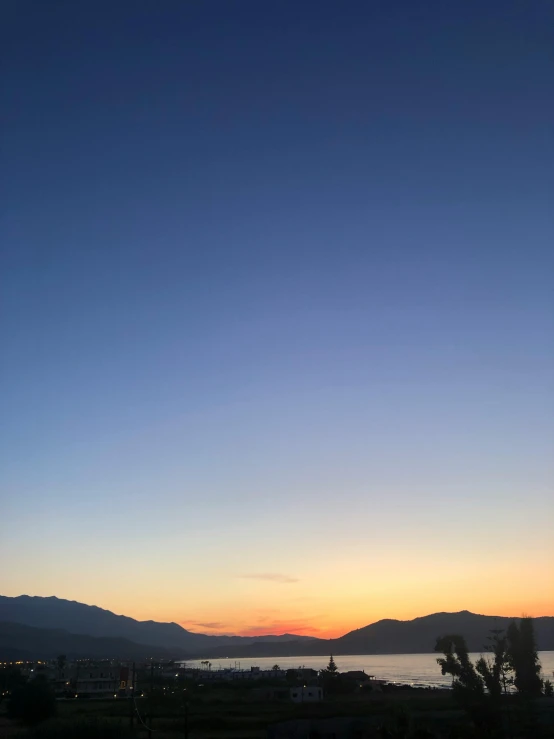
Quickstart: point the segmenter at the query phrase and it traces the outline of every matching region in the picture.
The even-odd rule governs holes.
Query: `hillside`
[[[75,634],[86,634],[90,636],[126,639],[136,643],[182,652],[210,649],[229,645],[242,646],[265,640],[273,642],[295,640],[305,641],[311,638],[292,635],[273,635],[254,637],[214,636],[191,632],[175,623],[163,623],[152,621],[138,621],[129,617],[115,614],[110,611],[97,607],[53,597],[33,597],[25,595],[16,597],[0,596],[0,621],[23,624],[31,627],[47,629],[60,629]]]
[[[59,629],[42,629],[9,622],[0,622],[0,660],[20,660],[51,659],[63,653],[70,659],[83,658],[115,658],[123,660],[132,659],[140,660],[152,657],[159,659],[169,658],[174,655],[167,650],[157,647],[143,645],[121,638],[104,638],[72,633]]]
[[[481,651],[492,628],[506,629],[512,618],[491,616],[475,614],[467,611],[453,613],[437,613],[407,621],[386,619],[348,633],[332,642],[338,654],[370,653],[374,654],[397,653],[423,653],[433,651],[437,636],[449,633],[456,633],[464,636],[471,651]],[[539,650],[554,650],[554,617],[542,617],[534,620]]]

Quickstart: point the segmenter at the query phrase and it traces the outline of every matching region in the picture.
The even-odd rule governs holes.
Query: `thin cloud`
[[[285,584],[294,583],[299,582],[298,578],[293,577],[280,573],[251,573],[239,576],[244,579],[251,579],[267,581]]]
[[[226,624],[221,622],[201,622],[199,623],[195,623],[194,625],[198,627],[209,629],[221,629],[225,628]]]

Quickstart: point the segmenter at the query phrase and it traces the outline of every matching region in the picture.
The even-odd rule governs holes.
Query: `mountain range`
[[[68,657],[170,658],[194,658],[314,656],[323,655],[425,653],[432,652],[437,636],[449,633],[458,633],[464,636],[471,651],[481,651],[491,628],[506,628],[512,618],[487,616],[464,611],[453,613],[437,613],[407,621],[385,619],[348,633],[336,639],[321,639],[290,634],[252,637],[214,636],[190,632],[177,624],[135,620],[100,608],[62,599],[22,596],[13,598],[0,596],[0,659],[48,658],[64,652]],[[539,650],[554,650],[554,617],[534,618]]]
[[[95,637],[121,638],[138,644],[147,645],[153,650],[168,649],[182,654],[228,646],[238,647],[251,644],[257,641],[274,642],[295,640],[299,642],[310,641],[313,637],[300,636],[291,634],[250,637],[228,636],[215,636],[192,632],[185,629],[177,623],[163,623],[152,621],[140,621],[97,607],[54,597],[40,597],[23,595],[16,597],[0,596],[0,622],[18,624],[41,629],[51,629]]]
[[[62,629],[43,629],[10,622],[0,622],[0,661],[51,659],[63,653],[71,659],[83,658],[100,659],[112,657],[124,660],[142,660],[153,655],[157,659],[171,659],[175,652],[158,647],[148,647],[123,638],[113,637],[97,637],[81,634],[74,634]]]

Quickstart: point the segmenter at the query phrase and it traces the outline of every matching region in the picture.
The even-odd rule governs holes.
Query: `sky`
[[[549,2],[472,2],[234,0],[202,1],[6,0],[0,10],[1,93],[3,102],[0,210],[0,547],[2,595],[57,595],[139,618],[173,621],[203,633],[339,635],[382,618],[407,619],[433,612],[464,610],[501,615],[554,615],[554,175],[554,6]]]

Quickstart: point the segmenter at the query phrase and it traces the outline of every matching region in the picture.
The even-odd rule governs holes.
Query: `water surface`
[[[368,674],[384,680],[417,686],[448,687],[451,683],[451,677],[442,675],[436,661],[438,654],[425,654],[363,655],[336,655],[335,660],[339,671],[364,670]],[[229,668],[248,669],[252,666],[258,666],[262,669],[269,669],[277,663],[284,670],[291,668],[308,667],[318,670],[324,668],[328,662],[328,657],[318,657],[309,656],[301,657],[242,659],[232,659],[212,660],[212,670]],[[554,666],[554,651],[538,652],[543,670],[543,677],[553,680]],[[204,667],[197,661],[188,661],[186,666],[197,667]],[[482,655],[475,653],[470,656],[474,662]]]

